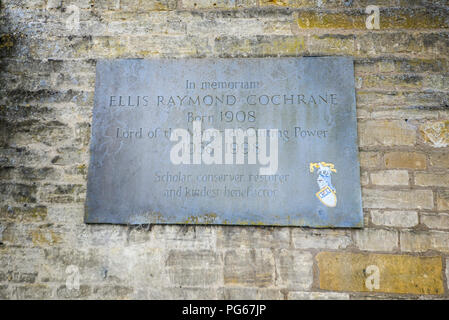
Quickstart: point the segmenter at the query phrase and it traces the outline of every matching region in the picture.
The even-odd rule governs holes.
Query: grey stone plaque
[[[320,227],[363,227],[358,150],[353,60],[345,57],[308,57],[302,58],[143,60],[138,59],[97,61],[97,69],[85,221],[91,223],[144,224],[151,223],[267,225],[286,225]]]

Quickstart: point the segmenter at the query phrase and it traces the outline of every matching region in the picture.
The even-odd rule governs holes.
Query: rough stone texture
[[[349,294],[345,293],[329,292],[301,292],[293,291],[288,293],[288,300],[348,300],[349,298]]]
[[[359,138],[361,147],[390,146],[413,146],[416,142],[416,129],[412,126],[402,121],[394,120],[385,120],[381,121],[371,121],[359,123]]]
[[[421,173],[416,173],[415,178],[415,185],[422,186],[431,186],[448,187],[449,185],[449,174],[445,174],[444,172],[438,173],[423,173],[419,172]]]
[[[448,168],[449,166],[449,153],[446,149],[445,151],[436,153],[431,153],[430,156],[430,165],[435,166],[433,167]]]
[[[361,151],[359,154],[360,158],[360,166],[363,168],[375,168],[381,166],[382,156],[380,153],[376,152],[365,152]]]
[[[375,172],[371,173],[371,183],[375,185],[387,185],[391,186],[398,185],[408,185],[409,183],[409,176],[407,171],[403,170],[386,170],[388,171],[383,171]]]
[[[444,287],[441,275],[442,271],[442,258],[437,256],[433,257],[416,257],[404,255],[361,254],[330,252],[322,252],[317,255],[318,267],[320,271],[320,288],[325,290],[344,291],[373,291],[391,293],[407,293],[440,295],[444,293]]]
[[[371,219],[373,224],[381,226],[396,227],[413,227],[419,223],[417,211],[389,211],[371,210]]]
[[[433,200],[433,192],[430,190],[383,190],[373,189],[363,189],[362,193],[364,197],[364,207],[369,208],[381,208],[404,209],[433,209],[434,205]]]
[[[439,251],[449,253],[449,234],[446,232],[434,231],[436,232],[412,231],[405,231],[400,233],[401,250],[405,252],[425,252],[430,250],[435,251]]]
[[[441,211],[442,210],[449,210],[449,191],[445,190],[443,190],[437,192],[437,210]]]
[[[421,223],[432,229],[449,229],[449,214],[441,213],[437,215],[431,215],[425,214],[421,215]]]
[[[389,152],[384,155],[385,165],[388,168],[396,168],[417,169],[426,169],[426,158],[425,154],[413,152]]]
[[[268,300],[283,300],[284,296],[280,290],[273,289],[253,288],[232,288],[228,287],[220,289],[219,296],[220,299],[233,300],[261,300],[259,299]]]
[[[235,250],[231,250],[226,252],[224,260],[224,283],[231,286],[237,285],[251,287],[268,287],[274,285],[275,279],[275,258],[271,250],[237,249]]]
[[[291,250],[283,249],[276,254],[276,285],[279,287],[284,287],[297,290],[306,290],[311,287],[313,280],[312,268],[313,262],[312,255],[308,252],[299,252]]]
[[[397,231],[381,229],[369,229],[361,231],[358,230],[354,232],[354,241],[357,247],[362,250],[373,251],[394,251],[398,246],[398,236]]]
[[[173,0],[113,1],[5,0],[0,6],[0,299],[15,299],[305,299],[448,298],[449,272],[449,234],[447,218],[449,213],[449,145],[448,134],[449,112],[448,1],[375,1],[380,9],[380,30],[367,30],[364,25],[366,6],[372,1],[329,1],[301,0],[177,1]],[[97,59],[132,58],[233,57],[306,56],[354,56],[358,126],[365,228],[357,230],[337,230],[298,228],[169,225],[139,226],[87,225],[83,223],[96,64]],[[380,290],[369,291],[365,286],[369,273],[364,262],[377,265],[380,270]],[[72,23],[69,4],[79,6],[80,26]]]
[[[313,231],[302,229],[292,229],[291,234],[292,232],[293,247],[300,249],[344,249],[351,245],[352,241],[350,232],[341,230],[313,230]]]

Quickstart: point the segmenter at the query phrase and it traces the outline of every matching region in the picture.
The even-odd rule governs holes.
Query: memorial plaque
[[[144,224],[150,223],[266,225],[286,225],[320,227],[363,227],[358,150],[353,60],[345,57],[306,57],[301,58],[226,59],[106,60],[97,63],[91,146],[91,158],[89,166],[85,222],[91,223]]]

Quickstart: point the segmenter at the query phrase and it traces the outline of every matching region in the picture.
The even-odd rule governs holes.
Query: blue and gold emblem
[[[320,189],[316,194],[317,198],[325,205],[329,207],[334,207],[337,205],[337,201],[336,190],[332,184],[331,177],[332,172],[337,172],[333,163],[319,162],[315,163],[311,162],[309,165],[309,169],[312,174],[317,168],[318,177],[317,182]]]

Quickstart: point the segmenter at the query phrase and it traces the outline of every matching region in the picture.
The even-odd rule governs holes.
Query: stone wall
[[[263,298],[267,299],[352,298],[449,298],[449,77],[449,2],[425,0],[330,0],[78,0],[1,0],[0,71],[0,298],[95,298],[202,299]],[[105,58],[318,56],[341,55],[354,57],[365,229],[313,229],[289,227],[160,225],[148,226],[87,225],[83,223],[96,60]],[[380,9],[380,29],[367,29],[367,5],[377,5]]]

